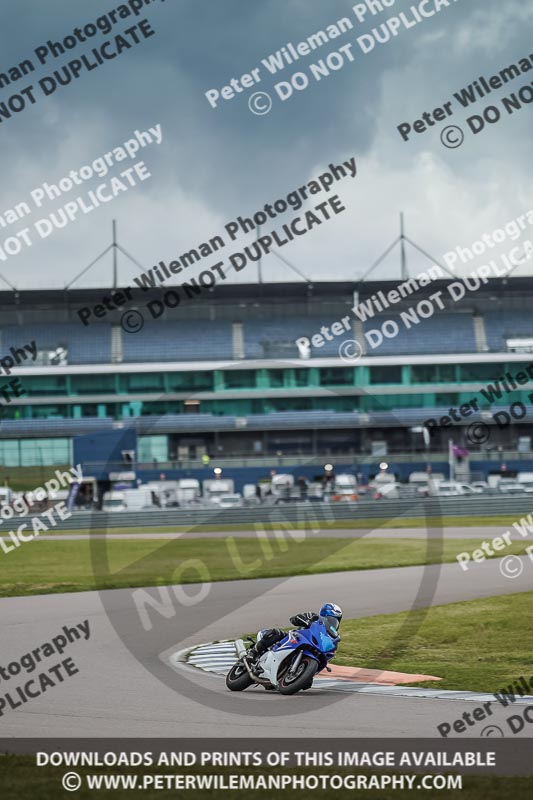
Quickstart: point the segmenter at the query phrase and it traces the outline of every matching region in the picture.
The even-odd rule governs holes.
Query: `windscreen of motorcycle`
[[[325,627],[328,632],[331,636],[336,637],[338,633],[340,622],[337,618],[329,616],[320,616],[319,618],[322,623]]]

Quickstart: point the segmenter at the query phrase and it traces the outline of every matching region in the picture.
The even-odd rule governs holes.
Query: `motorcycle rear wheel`
[[[226,677],[226,687],[232,691],[242,691],[244,690],[254,683],[244,665],[241,661],[239,661],[232,666]]]
[[[304,655],[301,660],[295,675],[292,675],[290,669],[286,671],[279,681],[279,692],[285,695],[292,695],[305,688],[309,688],[312,683],[314,676],[318,669],[318,664],[311,656]]]

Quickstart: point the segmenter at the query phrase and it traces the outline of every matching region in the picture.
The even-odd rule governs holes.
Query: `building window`
[[[402,384],[402,366],[377,366],[370,368],[370,384],[374,385],[393,384]]]
[[[182,372],[178,373],[170,373],[168,377],[168,383],[170,391],[175,392],[211,391],[214,387],[214,374],[206,372]]]
[[[236,370],[232,371],[226,371],[223,373],[224,377],[224,384],[226,389],[245,389],[256,388],[256,373],[252,370]]]
[[[320,380],[320,386],[352,386],[354,383],[354,373],[353,368],[348,367],[346,368],[325,368],[319,370]]]

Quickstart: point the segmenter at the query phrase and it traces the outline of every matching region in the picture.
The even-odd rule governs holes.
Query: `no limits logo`
[[[98,583],[117,582],[127,585],[131,574],[147,574],[146,584],[149,588],[140,587],[127,590],[127,607],[118,610],[110,592],[101,592],[100,596],[109,618],[121,640],[140,663],[163,683],[191,700],[222,712],[263,717],[286,715],[320,709],[340,699],[339,695],[318,689],[310,694],[309,701],[297,706],[266,701],[263,693],[249,692],[243,702],[226,692],[217,680],[190,670],[171,668],[176,653],[200,642],[228,637],[238,638],[246,632],[284,621],[272,618],[277,590],[289,579],[285,577],[287,564],[298,564],[311,539],[318,538],[336,519],[329,503],[295,506],[273,506],[266,514],[259,511],[254,526],[256,532],[245,540],[232,534],[215,540],[221,544],[223,565],[240,591],[235,592],[227,581],[218,581],[205,548],[200,545],[187,557],[182,557],[179,536],[169,540],[117,573],[111,568],[113,540],[91,537],[91,555],[94,574]],[[439,577],[442,546],[442,529],[433,521],[441,518],[438,498],[420,499],[424,515],[432,520],[431,529],[434,536],[428,536],[419,587],[407,607],[411,609],[385,646],[381,642],[377,657],[384,670],[393,656],[418,630],[431,603]],[[225,526],[227,519],[223,511],[214,506],[210,511],[200,508],[196,511],[201,535],[195,536],[195,527],[189,524],[188,536],[207,545],[201,524]],[[241,608],[248,610],[252,607],[263,610],[251,623],[241,618]],[[347,547],[346,540],[332,538],[329,556]],[[322,600],[336,601],[335,582],[332,578],[328,597]],[[282,574],[267,581],[253,579],[266,571],[271,575]],[[272,596],[274,604],[263,603],[265,592]],[[158,431],[164,419],[154,419],[153,428]],[[94,530],[101,532],[95,516]],[[355,354],[350,345],[347,357]],[[285,614],[291,613],[284,603]]]

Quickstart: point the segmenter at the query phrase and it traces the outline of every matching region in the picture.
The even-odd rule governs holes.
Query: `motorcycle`
[[[255,661],[250,664],[247,655],[247,649],[242,639],[235,641],[238,659],[226,676],[226,687],[232,691],[242,691],[254,684],[261,685],[268,690],[278,690],[281,694],[290,695],[311,688],[315,675],[324,670],[331,671],[328,663],[336,654],[340,636],[332,637],[322,622],[317,620],[304,629],[290,630],[284,638],[270,648]],[[254,644],[254,640],[249,636],[249,641]]]

